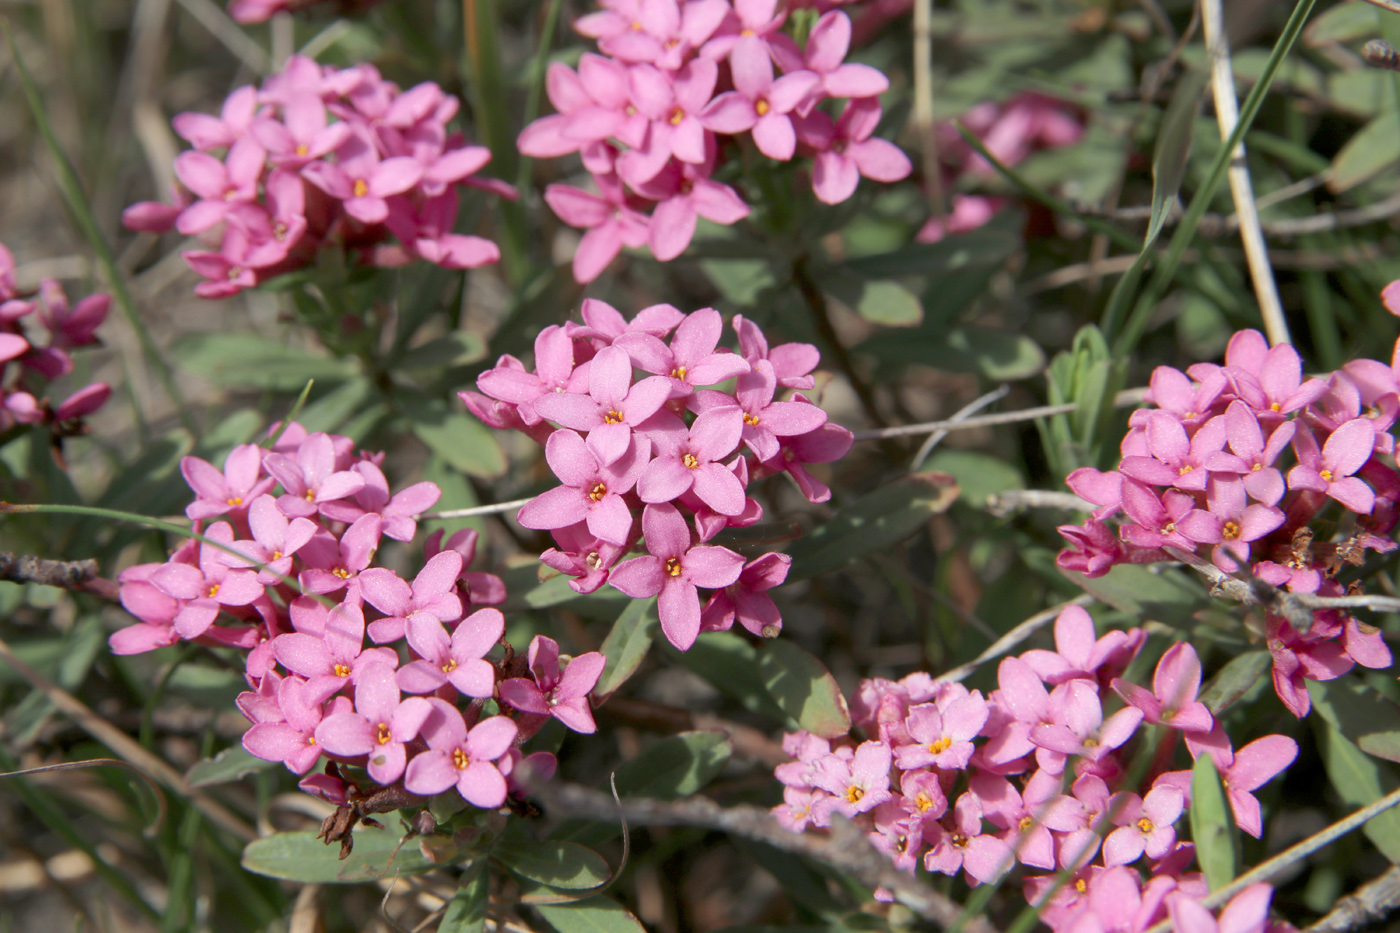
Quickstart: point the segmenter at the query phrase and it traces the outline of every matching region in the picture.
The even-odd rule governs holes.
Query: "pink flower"
[[[1129,792],[1120,793],[1109,803],[1109,811],[1114,814],[1113,822],[1118,828],[1108,835],[1103,844],[1104,860],[1107,866],[1127,864],[1136,860],[1144,854],[1153,859],[1161,858],[1175,846],[1176,837],[1173,825],[1184,809],[1184,798],[1181,790],[1168,786],[1159,786],[1150,791],[1145,799]]]
[[[1256,740],[1237,751],[1232,750],[1230,741],[1218,723],[1210,733],[1188,735],[1187,744],[1196,758],[1203,753],[1210,755],[1222,779],[1235,820],[1241,830],[1257,838],[1262,838],[1263,828],[1261,807],[1252,792],[1286,769],[1297,757],[1299,747],[1293,739],[1280,735],[1269,735]],[[1191,771],[1177,771],[1161,775],[1156,784],[1176,787],[1189,796]]]
[[[772,61],[765,43],[741,40],[729,57],[735,90],[723,93],[710,102],[700,114],[700,122],[711,131],[729,134],[751,131],[755,143],[763,154],[780,162],[793,158],[796,146],[796,133],[789,115],[821,81],[817,74],[806,70],[794,71],[774,80]]]
[[[818,199],[828,204],[839,204],[854,194],[861,176],[885,183],[897,182],[909,176],[912,171],[912,163],[896,145],[873,135],[881,116],[881,108],[877,98],[850,100],[830,133],[829,142],[816,154],[813,173],[813,190]],[[849,65],[841,67],[866,67]]]
[[[1376,431],[1373,423],[1367,418],[1358,418],[1344,423],[1330,434],[1320,452],[1311,430],[1303,429],[1294,434],[1293,443],[1299,462],[1288,474],[1288,484],[1291,489],[1307,489],[1325,493],[1351,511],[1361,514],[1369,514],[1375,503],[1375,494],[1365,482],[1353,475],[1370,459],[1374,445]]]
[[[735,475],[719,461],[733,452],[738,444],[742,426],[742,420],[726,417],[725,409],[713,409],[698,416],[687,432],[677,419],[675,428],[651,432],[657,448],[655,457],[641,474],[637,484],[641,501],[648,503],[668,503],[692,489],[700,500],[720,514],[738,516],[745,507],[744,488]]]
[[[230,147],[247,134],[255,118],[258,104],[256,89],[250,85],[238,88],[226,98],[219,117],[196,112],[185,112],[177,115],[171,120],[174,131],[198,150],[210,150]]]
[[[513,678],[502,681],[499,688],[501,701],[523,712],[552,716],[577,733],[594,733],[596,728],[587,697],[603,672],[607,660],[598,652],[589,652],[570,659],[567,665],[561,665],[558,646],[551,638],[536,635],[530,644],[528,655],[533,680],[526,678]]]
[[[670,304],[661,304],[650,306],[639,311],[631,321],[627,321],[616,308],[599,299],[589,298],[583,301],[581,307],[582,325],[566,325],[571,337],[591,340],[598,349],[611,345],[614,340],[626,333],[635,331],[649,334],[659,339],[663,338],[684,320],[686,315]]]
[[[348,139],[352,132],[351,123],[339,122],[328,125],[326,109],[319,95],[303,91],[292,96],[283,104],[283,119],[260,118],[252,122],[248,130],[267,152],[273,165],[297,169],[334,151]]]
[[[649,181],[636,186],[639,195],[658,202],[652,213],[648,243],[655,257],[664,262],[676,258],[690,245],[700,217],[722,225],[731,225],[749,216],[750,208],[732,187],[715,181],[709,177],[713,164],[712,156],[700,165],[672,162]]]
[[[498,609],[485,608],[473,613],[456,626],[450,637],[442,623],[424,611],[409,616],[407,627],[408,643],[420,658],[400,668],[397,680],[399,687],[407,692],[418,694],[433,692],[449,684],[464,695],[476,698],[491,698],[495,689],[495,667],[483,658],[500,640],[504,632],[504,617]]]
[[[236,446],[226,458],[222,473],[204,460],[190,456],[181,459],[181,473],[198,498],[186,508],[186,516],[193,520],[207,519],[230,511],[241,513],[249,507],[253,500],[270,490],[277,480],[262,473],[262,450],[254,443]]]
[[[633,435],[623,453],[607,466],[601,465],[585,440],[573,430],[561,429],[550,436],[546,446],[546,461],[563,485],[542,493],[520,509],[516,519],[526,528],[555,529],[586,521],[590,532],[602,540],[620,546],[628,543],[632,527],[632,512],[622,497],[632,489],[647,466],[651,443],[644,437]]]
[[[278,506],[289,516],[310,516],[315,514],[321,504],[349,497],[360,491],[365,485],[365,479],[358,473],[347,470],[337,470],[335,450],[329,436],[320,431],[307,436],[299,445],[294,458],[278,453],[266,453],[263,462],[264,468],[282,484],[285,494],[278,499]]]
[[[620,335],[612,344],[627,351],[636,367],[653,374],[669,376],[672,380],[671,396],[676,398],[690,395],[695,388],[717,384],[749,370],[749,363],[736,354],[716,351],[723,324],[719,311],[704,307],[688,315],[679,325],[669,347],[651,334],[634,332]]]
[[[364,599],[386,616],[369,624],[368,631],[371,639],[378,644],[385,644],[403,638],[407,621],[415,614],[424,613],[442,622],[451,622],[461,617],[463,606],[454,588],[462,569],[463,557],[453,549],[432,556],[415,577],[411,586],[387,568],[369,568],[359,573],[359,591]]]
[[[534,341],[535,372],[527,372],[519,362],[509,357],[502,357],[494,368],[481,374],[477,381],[478,388],[488,396],[517,406],[518,414],[526,425],[534,425],[542,420],[532,403],[548,392],[582,391],[586,385],[584,375],[575,376],[573,341],[562,326],[552,325],[543,329]]]
[[[305,686],[297,677],[286,677],[277,686],[276,703],[263,705],[270,718],[257,722],[243,735],[242,746],[253,756],[270,761],[281,761],[295,774],[305,774],[320,757],[322,750],[315,738],[315,731],[323,717],[321,703],[308,698]],[[333,708],[332,713],[350,708],[350,700],[338,697],[339,706]]]
[[[494,716],[483,720],[469,731],[458,710],[438,698],[429,698],[432,710],[419,732],[430,748],[413,758],[407,767],[404,782],[406,789],[416,794],[431,796],[455,787],[465,800],[477,807],[492,809],[504,805],[508,786],[496,763],[508,753],[518,733],[517,726],[506,716]]]
[[[356,521],[343,533],[338,541],[328,532],[320,529],[300,551],[305,568],[298,576],[298,582],[307,591],[324,594],[334,592],[355,583],[350,592],[358,592],[358,572],[368,569],[380,541],[382,521],[377,514],[367,514]]]
[[[1275,506],[1283,496],[1285,489],[1282,474],[1272,465],[1293,438],[1296,428],[1296,422],[1286,421],[1274,429],[1265,443],[1262,429],[1256,414],[1245,402],[1236,399],[1227,408],[1225,418],[1228,442],[1234,456],[1218,450],[1209,454],[1205,462],[1206,468],[1213,472],[1234,472],[1241,475],[1246,490],[1253,498],[1266,505]]]
[[[781,628],[782,622],[778,609],[766,591],[784,582],[791,564],[791,558],[785,554],[770,552],[746,564],[735,582],[713,594],[702,609],[702,629],[707,630],[729,630],[736,620],[752,633],[761,637],[776,637]]]
[[[1181,641],[1171,646],[1159,660],[1153,678],[1153,690],[1150,694],[1144,688],[1116,678],[1112,681],[1112,688],[1126,701],[1142,711],[1147,722],[1165,725],[1191,732],[1208,732],[1214,727],[1214,720],[1207,707],[1196,699],[1201,682],[1201,666],[1194,648],[1187,642]]]
[[[181,182],[200,199],[182,211],[176,225],[180,233],[191,236],[208,230],[224,220],[235,204],[254,201],[257,196],[257,186],[264,165],[265,153],[250,136],[242,136],[234,143],[224,162],[204,152],[184,152],[176,159],[175,172]]]
[[[361,133],[354,133],[337,150],[338,162],[334,164],[323,161],[313,162],[302,169],[303,177],[329,195],[342,201],[347,214],[364,224],[382,223],[390,213],[386,197],[403,193],[418,184],[424,173],[424,166],[415,158],[404,156],[381,159],[377,150]]]
[[[849,819],[872,810],[880,804],[892,798],[889,788],[889,773],[892,760],[891,748],[883,743],[867,741],[857,747],[852,757],[846,758],[836,755],[829,755],[817,761],[812,777],[814,785],[832,796],[822,798],[813,808],[813,823],[818,826],[828,826],[832,812],[838,812]]]
[[[1068,758],[1073,756],[1087,762],[1100,762],[1111,752],[1125,743],[1143,719],[1142,711],[1131,706],[1121,709],[1105,720],[1097,688],[1082,680],[1072,680],[1056,688],[1051,697],[1052,723],[1035,725],[1030,732],[1030,740],[1038,747]],[[1063,768],[1063,758],[1057,761],[1040,758],[1041,766],[1054,773]]]
[[[642,525],[649,556],[633,558],[615,567],[608,580],[611,585],[634,598],[659,596],[658,613],[663,631],[672,644],[684,652],[692,646],[700,630],[701,612],[697,587],[720,588],[728,586],[738,579],[744,564],[743,557],[726,548],[711,546],[691,546],[691,533],[681,513],[669,503],[647,505],[643,514]]]
[[[1147,484],[1125,477],[1123,484],[1123,509],[1136,524],[1125,524],[1119,532],[1125,542],[1142,548],[1162,548],[1169,545],[1193,552],[1198,543],[1218,543],[1221,539],[1221,522],[1208,511],[1195,507],[1195,501],[1190,495],[1174,489],[1168,489],[1161,498]]]
[[[955,876],[961,868],[970,878],[979,883],[993,883],[1014,866],[1016,859],[1011,847],[999,838],[982,832],[983,809],[978,797],[971,793],[964,793],[955,803],[953,825],[951,829],[936,823],[925,827],[926,840],[931,832],[935,834],[923,862],[926,870]]]
[[[644,145],[625,152],[618,160],[618,173],[634,187],[652,180],[673,156],[683,162],[699,164],[707,160],[707,130],[697,115],[710,102],[719,71],[713,61],[694,59],[673,75],[667,75],[649,63],[632,66],[628,74],[629,97],[636,110],[650,121]]]
[[[879,70],[868,65],[844,62],[851,43],[851,21],[845,13],[833,10],[824,14],[812,28],[808,36],[804,55],[798,56],[795,43],[782,41],[787,37],[774,40],[774,54],[781,68],[788,73],[806,69],[818,75],[821,81],[812,93],[831,98],[854,98],[875,99],[889,88],[888,78]]]
[[[411,541],[416,533],[417,527],[416,517],[432,508],[441,496],[441,489],[434,483],[426,481],[417,483],[390,496],[387,480],[378,466],[368,461],[361,461],[352,465],[351,470],[364,478],[365,485],[353,495],[353,501],[342,499],[325,502],[321,513],[333,520],[351,523],[366,514],[378,514],[383,521],[383,535],[399,541]]]
[[[1274,889],[1264,882],[1246,888],[1234,897],[1222,910],[1217,920],[1198,900],[1183,892],[1172,893],[1165,899],[1175,933],[1264,933],[1269,928],[1269,906]]]
[[[277,660],[287,669],[306,678],[306,695],[319,703],[347,685],[355,683],[369,664],[385,664],[393,668],[398,666],[398,655],[390,648],[363,649],[365,622],[360,606],[347,602],[333,607],[326,618],[324,633],[318,636],[299,632],[280,635],[273,640],[272,647]]]
[[[252,571],[230,568],[222,558],[226,552],[210,543],[204,543],[199,546],[197,567],[186,563],[166,563],[151,575],[150,582],[164,594],[184,602],[173,620],[175,630],[182,638],[193,639],[202,635],[212,626],[222,607],[236,607],[249,605],[267,593]],[[233,530],[227,522],[218,522],[203,533],[210,541],[233,546]]]
[[[602,194],[597,195],[567,185],[553,184],[546,187],[544,196],[551,209],[568,225],[587,230],[580,242],[573,260],[573,274],[576,281],[585,284],[596,278],[618,254],[624,246],[637,249],[648,243],[650,219],[632,207],[621,181],[614,173],[604,175],[593,175],[594,181]]]
[[[897,766],[905,770],[929,766],[949,771],[965,770],[973,754],[972,738],[978,735],[986,724],[989,712],[986,702],[979,692],[974,691],[943,706],[932,703],[920,704],[910,710],[906,723],[911,744],[897,746],[894,750]]]
[[[426,700],[416,697],[401,701],[393,669],[388,664],[374,663],[364,669],[355,687],[355,711],[342,710],[326,716],[315,729],[315,739],[327,753],[344,757],[368,756],[367,769],[371,778],[381,784],[392,784],[402,775],[407,762],[406,744],[416,738],[432,708]]]
[[[271,495],[259,495],[248,509],[248,522],[254,541],[236,541],[235,547],[255,561],[266,565],[257,571],[257,579],[260,584],[275,586],[282,582],[282,577],[291,573],[293,555],[310,540],[317,530],[317,526],[308,519],[299,517],[289,521],[277,507],[276,501]],[[230,563],[230,555],[223,558]]]
[[[1135,656],[1146,638],[1140,628],[1127,631],[1112,629],[1101,638],[1097,637],[1093,620],[1087,611],[1079,606],[1067,606],[1056,619],[1054,629],[1056,652],[1033,649],[1022,654],[1021,658],[1044,682],[1055,685],[1078,678],[1106,683],[1109,675],[1100,670],[1124,669]]]
[[[586,434],[588,449],[603,466],[613,464],[630,449],[633,431],[659,410],[670,394],[670,381],[663,376],[651,376],[632,386],[632,364],[625,350],[609,346],[599,351],[589,364],[589,394],[559,393],[543,395],[536,403],[536,409],[542,417]]]
[[[691,408],[699,412],[714,411],[740,423],[742,440],[760,461],[771,460],[780,453],[780,438],[806,435],[820,428],[827,420],[827,414],[817,406],[795,401],[773,402],[777,384],[775,369],[768,360],[753,362],[751,371],[739,375],[733,396],[717,391],[701,391],[692,396]]]
[[[736,314],[730,323],[738,336],[740,354],[752,365],[762,359],[771,363],[779,386],[801,390],[809,390],[815,388],[815,380],[810,374],[820,362],[820,354],[816,347],[810,344],[796,343],[783,344],[771,349],[761,329],[754,323]]]

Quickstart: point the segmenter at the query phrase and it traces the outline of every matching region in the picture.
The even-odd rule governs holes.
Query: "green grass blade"
[[[137,336],[148,365],[155,371],[167,396],[175,407],[183,426],[193,434],[197,434],[197,427],[174,383],[172,371],[160,353],[139,314],[124,277],[117,268],[111,248],[98,226],[75,170],[56,137],[47,116],[39,90],[21,56],[7,24],[0,24],[3,29],[9,50],[24,87],[25,95],[37,127],[54,164],[61,193],[84,237],[93,251],[117,302]]]
[[[1179,268],[1182,258],[1211,202],[1225,178],[1232,154],[1252,125],[1283,62],[1301,33],[1317,0],[1299,0],[1271,53],[1258,81],[1251,89],[1240,109],[1239,122],[1219,150],[1202,187],[1197,191],[1168,244],[1167,250],[1114,345],[1115,356],[1121,359],[1133,351],[1146,329],[1147,323]]]
[[[547,10],[538,48],[530,68],[528,94],[522,122],[524,126],[535,120],[539,114],[545,86],[545,82],[554,36],[557,31],[563,0],[549,0],[549,6]],[[523,193],[530,184],[533,160],[522,154],[516,178],[516,187]]]

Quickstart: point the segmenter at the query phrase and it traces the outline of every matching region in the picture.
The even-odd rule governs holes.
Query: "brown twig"
[[[1386,917],[1400,907],[1400,867],[1393,866],[1384,873],[1357,888],[1353,893],[1338,900],[1329,913],[1305,929],[1304,933],[1339,933],[1359,929]]]
[[[813,322],[823,339],[829,346],[838,366],[847,377],[863,410],[872,423],[884,427],[887,423],[875,404],[872,388],[858,373],[848,352],[835,330],[831,320],[829,306],[824,295],[808,270],[806,257],[801,257],[792,265],[793,281],[812,312]]]
[[[90,559],[75,561],[60,561],[0,551],[0,580],[18,583],[36,583],[68,590],[86,592],[114,601],[118,599],[118,587],[116,583],[101,577],[97,561]]]
[[[786,831],[765,809],[749,805],[723,807],[706,797],[694,796],[680,800],[629,799],[621,801],[621,813],[632,822],[656,825],[693,826],[725,832],[824,863],[849,874],[871,888],[883,887],[892,891],[896,899],[922,917],[946,929],[960,916],[962,907],[913,876],[901,872],[851,823],[836,816],[827,836]],[[580,785],[556,782],[540,787],[536,794],[552,817],[584,818],[608,822],[615,820],[620,806],[611,796]],[[983,916],[969,921],[964,928],[975,933],[994,933],[994,929]]]

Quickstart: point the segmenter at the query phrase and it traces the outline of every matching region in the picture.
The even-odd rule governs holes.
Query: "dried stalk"
[[[1353,893],[1337,901],[1330,912],[1306,929],[1303,933],[1344,933],[1364,927],[1386,917],[1400,907],[1400,867],[1393,866],[1381,875],[1357,888]]]

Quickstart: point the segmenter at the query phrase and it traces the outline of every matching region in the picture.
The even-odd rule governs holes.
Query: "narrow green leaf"
[[[1315,48],[1338,43],[1346,43],[1369,38],[1379,35],[1377,11],[1369,5],[1353,3],[1344,3],[1327,10],[1320,14],[1304,29],[1303,40],[1306,45]]]
[[[919,298],[898,282],[891,279],[865,279],[837,269],[818,274],[818,282],[824,290],[865,319],[873,323],[893,327],[914,327],[923,320],[923,310]]]
[[[301,390],[309,380],[333,384],[354,374],[355,365],[351,360],[337,359],[318,352],[288,346],[284,341],[249,333],[210,332],[188,336],[177,342],[176,353],[182,369],[219,385],[237,388],[270,389],[291,392]]]
[[[851,719],[845,698],[836,680],[818,659],[797,645],[788,640],[773,640],[766,643],[758,653],[758,665],[765,686],[777,704],[803,729],[822,738],[835,739],[849,734]]]
[[[909,245],[891,252],[847,261],[840,268],[865,279],[881,279],[911,276],[927,276],[935,280],[949,273],[975,268],[1000,266],[1021,248],[1020,231],[1004,227],[999,229],[987,228],[967,233],[951,235],[935,243]]]
[[[1315,720],[1323,755],[1323,762],[1330,781],[1338,794],[1349,807],[1358,808],[1373,803],[1400,786],[1394,770],[1364,753],[1324,716]],[[1368,821],[1363,828],[1364,833],[1391,862],[1400,865],[1400,814],[1392,809]],[[1320,682],[1309,682],[1310,688]]]
[[[486,860],[482,859],[469,866],[447,908],[437,929],[437,933],[482,933],[485,929],[489,905],[489,873],[486,868]]]
[[[646,797],[658,799],[674,799],[696,793],[718,775],[732,754],[732,744],[725,733],[715,731],[685,732],[659,740],[622,766],[616,774],[617,791],[621,797]]]
[[[354,833],[354,850],[344,862],[339,859],[340,846],[326,844],[311,831],[280,833],[254,840],[245,847],[242,858],[243,867],[257,874],[302,883],[356,883],[400,875],[416,874],[438,867],[423,856],[413,839],[401,846],[402,833],[389,828],[357,827]]]
[[[1193,134],[1208,78],[1203,71],[1187,71],[1180,80],[1166,112],[1155,144],[1152,167],[1153,187],[1150,219],[1143,248],[1145,252],[1155,243],[1176,200],[1186,169],[1193,140]]]
[[[1038,343],[1025,335],[989,328],[970,326],[943,332],[917,332],[891,331],[878,333],[857,345],[853,352],[873,355],[884,364],[916,364],[950,372],[978,373],[991,380],[1003,381],[1029,378],[1044,370],[1046,359]]]
[[[1194,614],[1206,601],[1204,590],[1189,577],[1175,569],[1167,568],[1157,573],[1142,565],[1118,565],[1101,577],[1091,578],[1075,571],[1062,571],[1064,575],[1099,600],[1143,621],[1157,621],[1188,632],[1195,622]]]
[[[1400,114],[1393,110],[1382,112],[1351,137],[1333,159],[1328,187],[1334,193],[1344,192],[1375,176],[1400,160]]]
[[[412,420],[412,429],[421,441],[455,468],[474,476],[490,479],[502,477],[507,471],[506,458],[493,432],[478,420],[465,414],[433,408],[406,412]]]
[[[638,668],[647,654],[658,626],[656,600],[631,600],[617,619],[600,649],[606,659],[605,667],[594,689],[594,696],[600,701],[615,692]]]
[[[535,905],[535,908],[552,927],[561,933],[646,933],[645,927],[629,912],[614,900],[601,896],[564,905]]]
[[[1400,706],[1367,685],[1348,680],[1309,681],[1309,690],[1317,710],[1329,723],[1362,751],[1377,757],[1400,762]]]
[[[411,371],[434,367],[452,367],[466,365],[481,359],[486,355],[486,344],[477,335],[461,331],[456,331],[407,350],[393,368]]]
[[[889,548],[914,534],[934,515],[946,511],[958,495],[958,487],[950,475],[934,472],[923,472],[904,476],[866,495],[795,544],[789,551],[793,559],[788,579],[795,581],[809,578],[834,571],[859,558]]]
[[[527,879],[556,888],[571,890],[584,890],[598,887],[607,882],[611,874],[610,868],[601,855],[578,843],[559,840],[546,840],[538,842],[500,843],[494,847],[491,854],[515,873]]]
[[[1224,666],[1201,692],[1200,699],[1216,716],[1240,699],[1262,679],[1267,676],[1272,664],[1272,656],[1266,649],[1246,652],[1233,658]]]
[[[1201,754],[1196,760],[1193,769],[1190,814],[1192,836],[1198,860],[1212,891],[1231,882],[1236,875],[1238,838],[1227,796],[1211,755]]]
[[[758,649],[747,639],[733,632],[704,632],[687,652],[680,652],[663,640],[661,648],[671,659],[695,673],[753,713],[764,716],[778,723],[786,723],[787,716],[763,684],[763,676],[758,663]]]
[[[234,745],[220,752],[211,758],[200,761],[191,767],[186,774],[186,779],[191,787],[204,787],[236,781],[253,774],[277,767],[279,763],[258,758],[250,754],[240,745]]]

